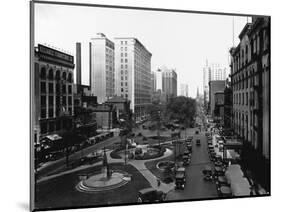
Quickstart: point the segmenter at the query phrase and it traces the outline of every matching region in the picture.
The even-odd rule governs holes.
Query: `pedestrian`
[[[157,179],[157,186],[160,187],[161,183],[160,179],[158,177]]]

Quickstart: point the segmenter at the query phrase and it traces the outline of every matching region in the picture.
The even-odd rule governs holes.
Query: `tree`
[[[191,127],[189,126],[193,123],[196,113],[196,100],[188,97],[181,96],[177,97],[171,98],[167,105],[166,116],[171,120],[175,119],[179,121],[179,123],[183,124],[187,127]]]
[[[159,142],[159,147],[160,145],[161,140],[160,137],[160,129],[162,125],[161,118],[161,116],[163,112],[163,108],[160,104],[159,102],[154,102],[153,104],[149,105],[147,109],[149,114],[150,114],[151,121],[152,121],[154,125],[154,122],[156,127],[158,140]]]

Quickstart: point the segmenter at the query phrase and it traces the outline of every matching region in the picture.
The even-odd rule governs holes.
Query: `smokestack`
[[[81,43],[77,42],[76,45],[76,83],[77,85],[81,85]]]

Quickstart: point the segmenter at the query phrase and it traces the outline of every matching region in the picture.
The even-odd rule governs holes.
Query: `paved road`
[[[208,155],[207,148],[207,143],[206,138],[203,134],[193,135],[193,141],[192,146],[193,150],[192,154],[191,163],[188,167],[186,171],[187,177],[186,185],[184,190],[174,190],[168,193],[167,200],[183,200],[192,199],[211,198],[218,197],[215,183],[211,182],[206,182],[203,178],[202,171],[206,165],[212,165]],[[196,138],[200,138],[201,142],[201,146],[196,146]]]
[[[120,138],[118,135],[117,137],[113,137],[106,140],[97,144],[91,146],[79,151],[74,153],[69,156],[69,163],[70,163],[80,158],[83,154],[84,156],[93,152],[94,151],[102,149],[105,147],[109,146],[117,142],[120,142]],[[64,157],[62,158],[51,162],[42,167],[41,166],[38,170],[39,177],[41,177],[45,176],[54,171],[66,165],[66,157]]]

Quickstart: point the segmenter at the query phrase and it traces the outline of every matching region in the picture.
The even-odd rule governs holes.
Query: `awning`
[[[229,184],[236,182],[240,182],[243,177],[244,174],[243,173],[240,167],[241,166],[236,164],[234,165],[230,165],[227,169],[225,173],[225,175]]]
[[[234,196],[249,196],[251,191],[249,182],[248,181],[246,178],[240,178],[240,180],[236,182],[232,182],[231,185],[231,189]]]
[[[62,139],[62,137],[56,134],[52,134],[54,135],[49,135],[45,137],[52,141],[54,141]]]

